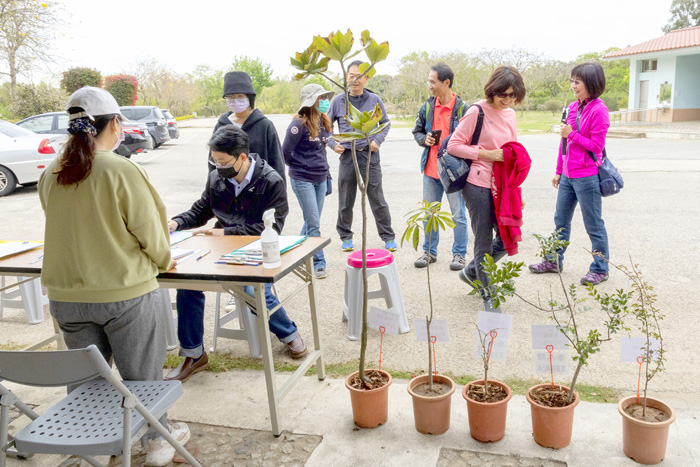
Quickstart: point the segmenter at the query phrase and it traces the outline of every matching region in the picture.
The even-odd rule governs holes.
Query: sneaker
[[[501,313],[500,307],[496,307],[491,297],[487,297],[483,299],[483,308],[485,312],[500,313]]]
[[[471,286],[473,286],[473,282],[476,281],[476,277],[474,277],[467,273],[467,271],[466,267],[460,271],[458,275],[460,279],[464,282],[465,282]]]
[[[385,249],[389,250],[389,251],[393,252],[397,250],[397,245],[394,239],[386,241],[385,242]]]
[[[234,296],[231,296],[227,304],[226,306],[225,304],[225,309],[226,313],[229,313],[235,310],[236,307],[235,300]]]
[[[354,250],[352,238],[347,240],[343,240],[342,242],[341,249],[344,251],[352,251]]]
[[[422,256],[417,259],[414,263],[415,268],[423,268],[427,267],[429,263],[431,264],[436,262],[437,260],[438,259],[427,252],[424,252]]]
[[[532,264],[527,267],[533,273],[537,274],[548,273],[552,273],[563,272],[563,264],[558,265],[551,261],[545,259],[541,262],[536,264]]]
[[[458,254],[454,254],[452,262],[450,264],[450,270],[456,271],[464,269],[466,265],[466,261],[464,257],[462,255]]]
[[[609,274],[604,274],[596,273],[589,271],[580,281],[582,285],[597,285],[602,282],[608,280]]]
[[[172,462],[176,451],[174,447],[169,444],[163,437],[158,437],[147,442],[146,450],[147,454],[145,466],[165,466]],[[168,423],[171,435],[182,445],[186,444],[190,438],[190,431],[186,423],[181,422],[177,423]]]
[[[327,277],[327,273],[325,268],[319,268],[314,271],[314,274],[317,279],[323,279]]]

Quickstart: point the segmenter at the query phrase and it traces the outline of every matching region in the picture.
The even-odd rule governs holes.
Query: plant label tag
[[[431,324],[430,329],[431,335],[436,337],[436,342],[449,342],[449,336],[447,320],[436,320],[434,319]],[[414,325],[416,334],[416,341],[421,342],[428,342],[426,323],[425,319],[418,319],[414,321]]]
[[[399,318],[398,314],[385,310],[379,309],[371,306],[368,315],[368,326],[373,329],[379,331],[382,325],[385,329],[385,333],[394,336],[398,336],[399,332]]]
[[[556,325],[531,325],[532,345],[532,349],[537,350],[545,350],[547,345],[553,345],[555,350],[562,350],[566,348],[569,343],[563,333],[558,329]]]
[[[535,373],[539,375],[550,375],[550,374],[567,376],[569,372],[570,361],[571,362],[568,348],[564,348],[561,350],[554,350],[551,354],[551,371],[550,368],[550,355],[548,351],[543,349],[534,351],[534,359]]]
[[[494,313],[481,311],[477,320],[477,326],[482,332],[487,334],[485,341],[487,354],[491,338],[488,333],[493,330],[497,331],[497,336],[493,340],[491,351],[490,361],[506,361],[507,351],[510,334],[512,327],[512,315]],[[475,329],[475,355],[477,359],[482,360],[483,350],[478,330]]]
[[[645,356],[645,352],[644,348],[646,345],[646,338],[642,337],[621,337],[621,362],[636,362],[638,357]],[[653,353],[652,359],[657,357],[660,346],[660,342],[656,339],[650,339],[651,349]]]

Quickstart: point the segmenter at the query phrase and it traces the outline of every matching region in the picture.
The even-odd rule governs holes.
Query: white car
[[[31,131],[0,119],[0,198],[13,192],[18,184],[23,185],[29,185],[37,183],[41,174],[48,164],[54,159],[68,139],[68,134],[37,134]]]

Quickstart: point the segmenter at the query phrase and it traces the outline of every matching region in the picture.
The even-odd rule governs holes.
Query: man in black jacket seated
[[[200,227],[216,216],[217,221],[213,229],[203,229],[197,232],[213,236],[232,235],[260,235],[264,229],[263,214],[267,209],[275,209],[275,231],[281,232],[288,210],[286,186],[280,175],[255,153],[249,153],[248,137],[244,131],[233,126],[224,126],[213,135],[208,144],[217,169],[210,172],[205,189],[200,199],[195,202],[189,210],[174,217],[169,222],[170,231]],[[200,291],[177,290],[178,334],[181,348],[180,355],[186,357],[183,363],[167,375],[164,379],[185,381],[192,375],[208,367],[208,357],[203,347],[204,293]],[[297,330],[296,324],[288,318],[285,309],[281,307],[270,316],[269,328],[282,342],[287,344],[292,358],[299,358],[308,353],[307,348]],[[265,297],[268,309],[272,309],[280,303],[271,292],[270,284],[266,284]],[[252,288],[245,291],[252,294]]]

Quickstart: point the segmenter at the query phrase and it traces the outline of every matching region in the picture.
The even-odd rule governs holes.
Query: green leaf
[[[381,116],[380,116],[373,118],[365,122],[363,122],[361,132],[367,135],[379,122],[381,120]],[[363,115],[363,119],[364,121],[364,117]]]
[[[359,65],[359,71],[360,73],[364,73],[367,71],[366,77],[371,78],[376,74],[376,69],[372,67],[372,65],[366,62],[365,62]]]
[[[360,40],[363,47],[367,45],[371,39],[369,30],[363,30],[361,34],[361,38]]]
[[[355,107],[351,104],[350,109],[352,120],[356,122],[361,123],[362,119],[362,112],[360,111]]]
[[[420,237],[419,234],[419,230],[417,227],[414,231],[413,236],[413,244],[414,250],[418,251],[417,250],[418,246]]]
[[[331,42],[333,35],[332,34],[327,38],[320,36],[314,36],[313,42],[311,47],[330,59],[339,61],[343,58],[336,47],[333,46]]]
[[[369,133],[370,136],[376,135],[382,132],[389,124],[389,122],[388,122],[381,124],[377,127],[371,131]]]
[[[383,60],[388,56],[389,52],[389,45],[388,41],[383,42],[382,44],[378,44],[374,39],[370,39],[369,45],[366,47],[365,51],[370,63],[375,64]]]
[[[338,31],[337,35],[339,35],[338,45],[338,49],[340,53],[344,58],[351,52],[354,41],[353,35],[350,29],[348,28],[347,32],[343,35]]]
[[[350,132],[352,133],[348,133],[334,134],[333,137],[336,141],[343,142],[345,142],[355,140],[360,140],[365,139],[365,135],[361,133],[355,132]]]

